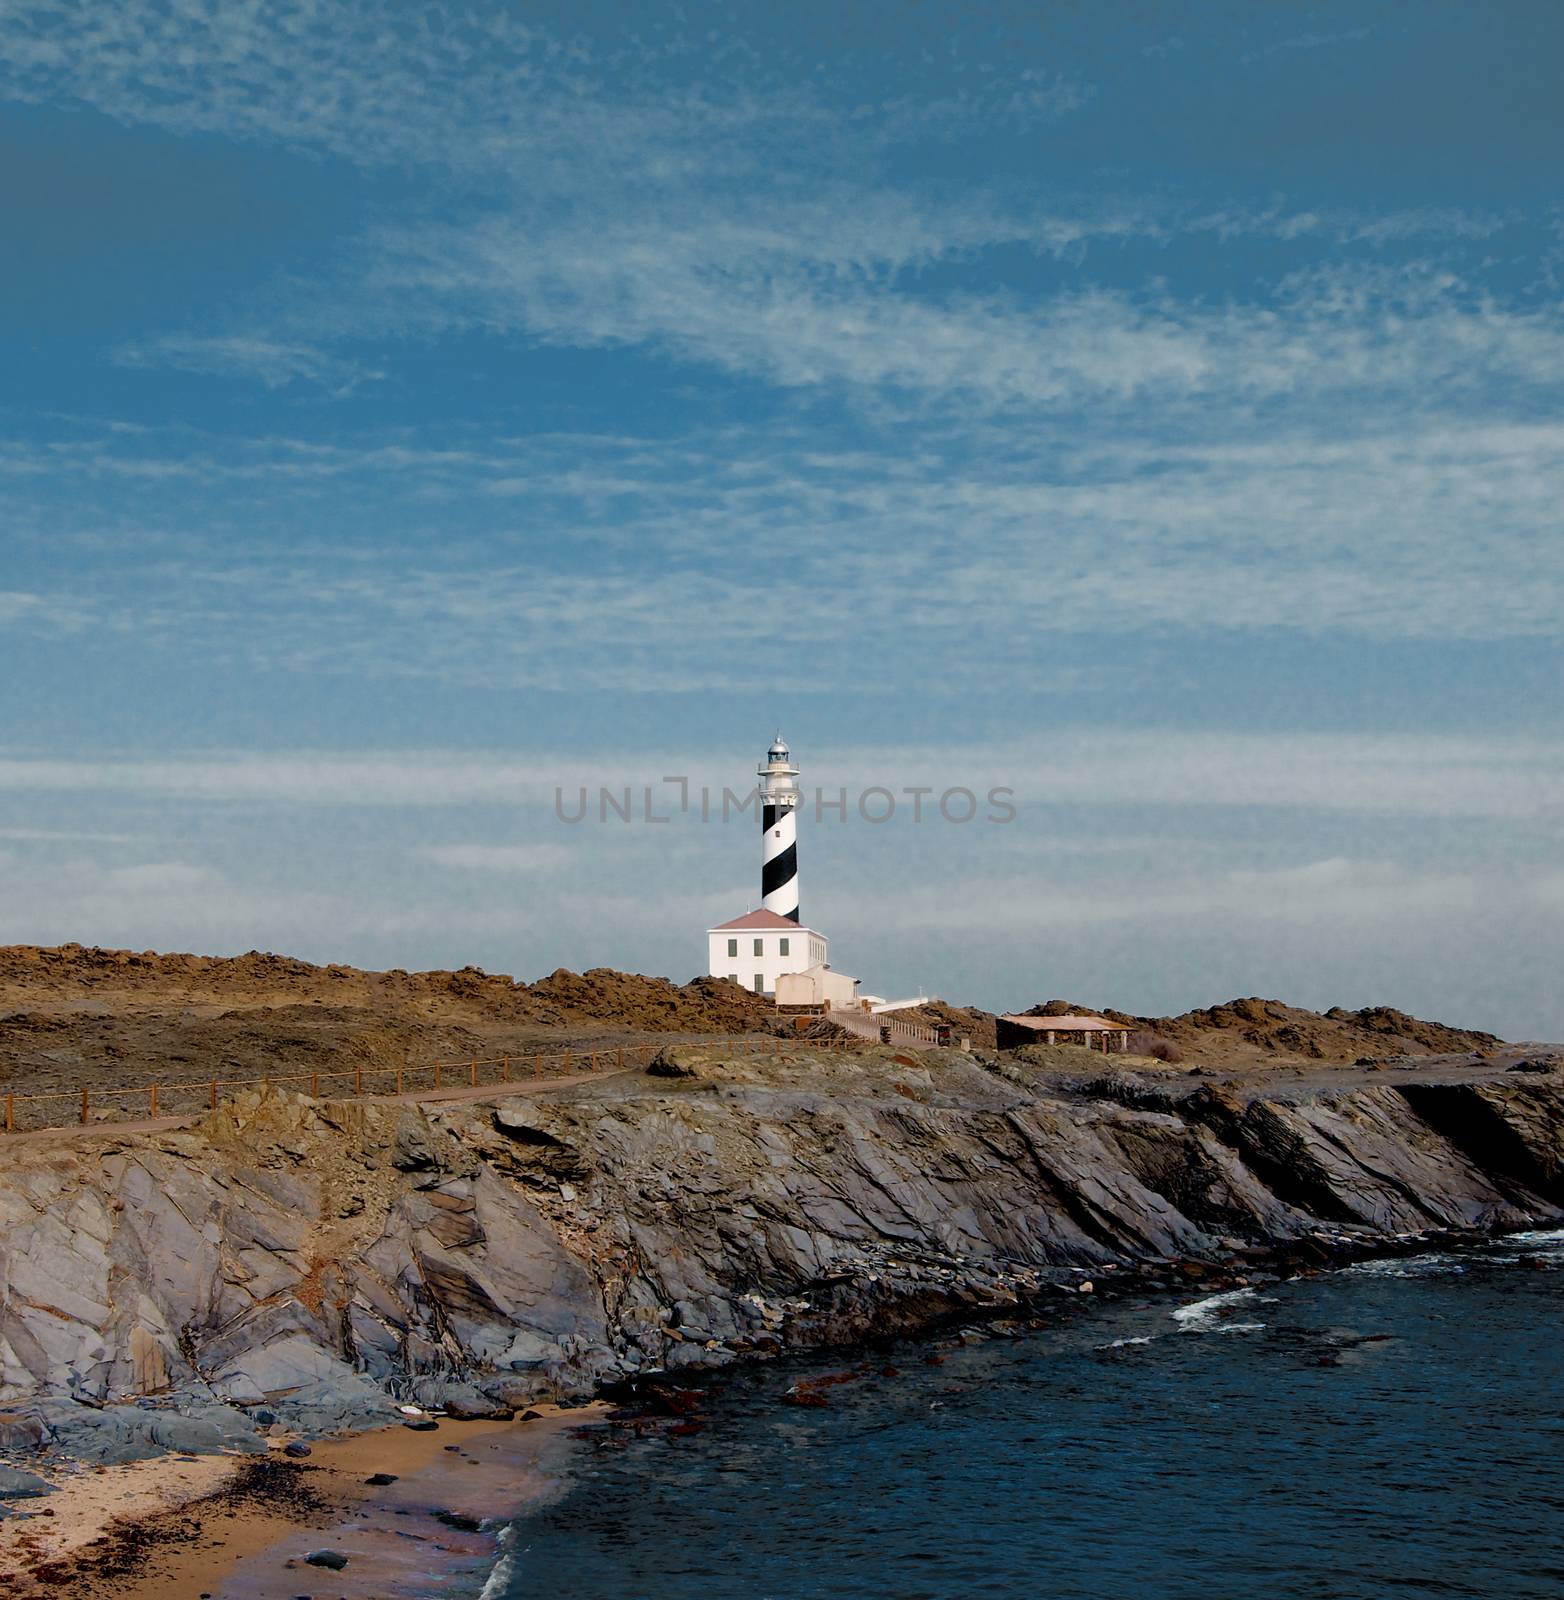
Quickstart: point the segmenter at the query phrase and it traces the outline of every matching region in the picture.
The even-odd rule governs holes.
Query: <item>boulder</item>
[[[45,1428],[40,1418],[34,1414],[7,1412],[0,1414],[0,1452],[9,1453],[30,1451],[41,1447],[45,1439]]]
[[[442,1410],[454,1419],[479,1419],[509,1416],[514,1407],[505,1403],[471,1383],[448,1379],[425,1379],[415,1384],[413,1392],[416,1402],[425,1407]]]
[[[54,1492],[54,1486],[44,1479],[32,1473],[0,1464],[0,1498],[9,1500],[38,1497]]]
[[[474,1533],[480,1531],[482,1525],[481,1519],[462,1512],[448,1509],[436,1510],[434,1514],[437,1521],[457,1531]]]
[[[297,1433],[315,1437],[388,1425],[400,1420],[395,1403],[383,1389],[362,1374],[347,1373],[316,1383],[308,1384],[279,1397],[266,1409]]]
[[[232,1450],[247,1453],[263,1453],[266,1446],[243,1415],[225,1408],[213,1408],[211,1414],[203,1416],[187,1416],[175,1414],[153,1414],[146,1431],[150,1442],[165,1450],[188,1454],[207,1454]]]

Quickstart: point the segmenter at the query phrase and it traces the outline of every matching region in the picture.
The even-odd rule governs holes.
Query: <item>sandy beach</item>
[[[35,1514],[0,1522],[0,1595],[19,1600],[45,1595],[96,1600],[197,1600],[271,1600],[319,1591],[351,1600],[387,1600],[427,1594],[466,1574],[475,1593],[494,1558],[495,1537],[480,1525],[518,1514],[558,1489],[574,1429],[594,1423],[605,1407],[537,1407],[534,1419],[522,1422],[440,1420],[437,1430],[386,1429],[314,1443],[307,1458],[235,1456],[172,1457],[60,1476],[58,1492],[24,1506]],[[305,1557],[323,1550],[348,1558],[339,1569],[310,1566]],[[373,1486],[366,1481],[377,1473],[395,1481]]]

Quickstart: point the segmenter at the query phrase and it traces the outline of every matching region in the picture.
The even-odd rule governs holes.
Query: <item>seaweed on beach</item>
[[[168,1548],[196,1544],[214,1518],[256,1510],[279,1520],[308,1524],[334,1509],[308,1477],[318,1469],[271,1457],[243,1462],[223,1488],[188,1504],[154,1516],[115,1520],[100,1538],[70,1558],[40,1562],[22,1575],[50,1589],[74,1584],[81,1593],[111,1593],[116,1582],[141,1575]]]

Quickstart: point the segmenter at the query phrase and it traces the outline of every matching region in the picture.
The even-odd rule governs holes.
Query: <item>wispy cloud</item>
[[[1238,59],[1244,64],[1250,64],[1278,54],[1297,51],[1314,51],[1359,43],[1374,36],[1377,30],[1371,26],[1323,33],[1306,33],[1287,37],[1270,43],[1258,49],[1245,52]]]
[[[1173,919],[1182,927],[1205,923],[1302,928],[1370,926],[1390,930],[1415,917],[1461,917],[1484,911],[1494,886],[1478,874],[1414,868],[1395,861],[1330,857],[1277,867],[1208,870],[1197,875],[1164,868],[1131,881],[1116,873],[1093,882],[1055,883],[1045,896],[1027,881],[995,880],[976,886],[954,906],[944,896],[913,893],[898,900],[904,916],[913,923],[928,918],[966,929],[1001,926],[1013,937],[1021,933],[1136,925]],[[1505,890],[1529,911],[1559,909],[1551,894],[1535,895],[1526,882],[1516,878]]]
[[[666,178],[690,167],[748,167],[759,142],[827,153],[856,124],[860,146],[977,122],[1017,129],[1046,124],[1089,100],[1091,87],[1026,65],[1001,74],[952,62],[939,93],[878,94],[866,104],[856,74],[840,75],[821,59],[807,77],[744,43],[743,29],[711,27],[693,15],[638,27],[624,18],[593,44],[582,27],[532,25],[513,15],[434,3],[387,23],[381,10],[361,0],[221,3],[164,10],[143,0],[88,13],[71,0],[35,0],[13,12],[0,49],[0,87],[12,100],[87,103],[123,121],[148,123],[181,134],[205,133],[321,149],[367,166],[423,161],[460,172],[524,167],[533,183],[561,183],[572,169]],[[709,64],[714,81],[690,81],[691,59]]]
[[[439,866],[475,873],[530,876],[557,872],[577,862],[577,852],[558,844],[492,845],[471,843],[422,847],[418,855]]]
[[[0,827],[0,839],[18,843],[37,844],[79,844],[84,843],[123,844],[135,842],[137,835],[127,833],[39,828]]]
[[[431,7],[388,28],[362,4],[162,9],[135,3],[85,17],[67,0],[42,0],[22,11],[0,45],[0,88],[16,99],[86,102],[124,120],[323,150],[371,165],[427,163],[462,175],[452,196],[365,235],[340,277],[290,288],[267,328],[216,336],[181,333],[125,346],[121,360],[251,376],[274,388],[301,381],[344,394],[380,373],[329,348],[342,338],[469,327],[571,346],[642,346],[777,386],[892,392],[950,403],[1053,408],[1194,396],[1244,404],[1276,396],[1537,381],[1559,369],[1559,318],[1449,294],[1409,318],[1405,305],[1367,305],[1353,322],[1299,297],[1280,315],[1264,289],[1211,306],[1169,294],[1151,271],[1138,293],[1094,282],[1091,273],[1048,279],[1039,295],[994,295],[982,266],[997,251],[1079,263],[1088,248],[1160,247],[1187,235],[1382,245],[1393,238],[1483,238],[1503,223],[1436,206],[1364,216],[1276,203],[1203,205],[1148,195],[1042,194],[1010,182],[944,188],[893,175],[883,151],[971,124],[989,130],[1063,117],[1090,101],[1091,88],[1024,65],[975,71],[952,93],[865,101],[829,71],[784,75],[749,57],[742,72],[690,82],[687,56],[721,59],[718,39],[676,27],[627,51],[569,43],[505,16]],[[956,281],[936,294],[923,276],[938,266]]]
[[[119,365],[137,368],[169,367],[205,375],[254,378],[273,391],[299,381],[318,387],[342,399],[363,385],[383,378],[385,373],[307,344],[251,335],[208,336],[169,335],[118,346],[112,354]]]
[[[811,782],[852,787],[962,783],[980,792],[993,785],[1009,785],[1021,805],[1102,804],[1151,808],[1255,808],[1450,818],[1531,820],[1554,828],[1563,820],[1554,797],[1564,789],[1564,744],[1555,739],[1289,733],[1248,735],[1200,731],[1114,732],[1108,761],[1099,729],[1067,728],[974,747],[822,743],[811,751]],[[241,752],[148,759],[53,759],[0,755],[0,792],[130,794],[215,804],[262,801],[280,805],[351,807],[508,805],[527,808],[551,828],[555,789],[657,785],[661,804],[665,771],[720,790],[739,781],[730,754],[704,749],[649,751],[637,762],[603,752],[536,752],[523,761],[493,753],[424,749],[379,752]],[[559,863],[556,851],[581,836],[558,829],[551,840],[504,845],[467,841],[421,847],[423,858],[456,868],[498,866],[514,848],[516,865],[530,869]],[[1134,787],[1126,790],[1124,771],[1136,773]]]
[[[528,216],[490,215],[468,223],[383,231],[370,247],[358,300],[403,326],[505,327],[547,342],[584,346],[638,344],[786,388],[832,387],[940,404],[1049,410],[1191,400],[1237,408],[1298,398],[1397,402],[1428,393],[1481,395],[1500,383],[1553,387],[1564,370],[1564,320],[1553,307],[1505,308],[1445,269],[1400,266],[1293,276],[1270,294],[1208,306],[1151,285],[1141,293],[1074,283],[1022,300],[972,288],[935,296],[900,275],[920,259],[956,261],[975,247],[1177,230],[1178,225],[1124,215],[1044,222],[957,212],[910,227],[883,195],[861,204],[841,193],[754,208],[693,200],[671,228],[666,206],[544,227]]]
[[[1217,437],[1137,425],[1084,437],[1060,425],[920,424],[856,433],[848,448],[811,425],[696,430],[676,438],[463,434],[323,443],[294,437],[222,439],[189,432],[106,434],[0,446],[18,549],[37,546],[35,587],[0,600],[0,613],[18,634],[91,623],[281,670],[438,678],[457,683],[691,689],[709,681],[713,651],[729,651],[730,684],[765,680],[755,647],[810,637],[823,667],[868,649],[888,663],[914,650],[951,692],[990,670],[982,629],[1000,630],[1018,667],[1068,677],[1068,657],[1041,664],[1058,640],[1113,625],[1216,636],[1261,632],[1404,641],[1551,637],[1564,601],[1564,546],[1545,535],[1564,496],[1564,430],[1551,423],[1429,416],[1388,419],[1345,435],[1326,426],[1233,425]],[[63,582],[57,553],[77,540],[91,555]],[[242,485],[245,531],[229,533],[225,505]],[[829,694],[836,680],[828,670],[797,687]],[[788,605],[775,605],[776,572],[788,574]],[[173,542],[165,531],[176,512],[186,531]],[[733,551],[761,551],[766,562],[732,560]]]
[[[0,627],[54,636],[72,634],[88,626],[92,618],[94,607],[81,596],[68,591],[45,594],[30,592],[0,590]]]

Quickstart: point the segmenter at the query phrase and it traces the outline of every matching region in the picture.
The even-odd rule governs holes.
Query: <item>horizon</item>
[[[1379,1005],[1512,1039],[1564,1039],[1564,648],[1564,423],[1561,10],[1363,2],[1292,8],[932,6],[917,14],[627,12],[591,4],[484,13],[435,4],[87,5],[45,0],[0,31],[0,133],[8,210],[0,597],[0,942],[231,955],[266,949],[369,969],[699,973],[707,928],[761,900],[755,820],[560,818],[555,791],[746,787],[774,729],[787,734],[808,792],[1013,791],[1013,820],[799,817],[802,918],[830,937],[832,964],[881,994],[931,993],[998,1012],[1013,995],[1161,1016],[1260,995],[1318,1011]]]

